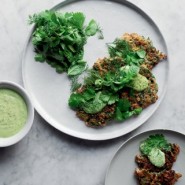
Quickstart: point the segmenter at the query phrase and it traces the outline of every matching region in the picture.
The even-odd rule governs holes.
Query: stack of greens
[[[106,125],[107,121],[114,119],[119,121],[123,121],[131,117],[131,116],[140,114],[144,108],[156,102],[158,98],[157,94],[158,88],[155,78],[150,70],[161,60],[166,59],[166,55],[162,53],[154,47],[150,39],[146,39],[136,33],[130,33],[132,34],[125,33],[122,38],[116,40],[112,43],[108,44],[109,57],[107,58],[99,59],[88,72],[83,84],[75,84],[76,90],[72,87],[73,91],[69,99],[69,106],[76,111],[76,115],[88,125],[93,127]]]
[[[32,36],[32,42],[34,46],[36,54],[35,56],[35,60],[41,62],[46,62],[50,65],[55,68],[58,73],[67,72],[69,76],[73,76],[81,74],[86,68],[86,63],[83,59],[84,51],[84,46],[87,41],[87,37],[95,35],[98,31],[101,35],[101,31],[97,24],[94,20],[91,20],[88,25],[84,25],[85,19],[85,15],[80,12],[72,13],[74,12],[68,13],[63,13],[51,11],[44,11],[44,12],[30,16],[29,21],[30,25],[31,24],[35,23],[35,29]]]
[[[120,91],[124,88],[130,87],[132,89],[137,89],[138,91],[142,91],[148,87],[148,80],[143,76],[139,74],[139,67],[134,65],[125,65],[123,60],[115,59],[109,64],[114,65],[114,70],[110,70],[103,75],[100,75],[99,71],[94,69],[89,70],[89,76],[85,79],[84,86],[85,90],[81,93],[75,92],[71,94],[69,101],[69,106],[74,109],[81,109],[89,114],[94,114],[100,112],[105,106],[115,104],[116,102],[116,111],[115,118],[120,121],[124,120],[133,115],[134,114],[138,114],[143,110],[140,108],[131,111],[131,105],[128,99],[123,99],[119,97]]]
[[[69,99],[69,106],[77,111],[81,111],[80,118],[85,121],[88,125],[93,126],[97,126],[104,125],[104,119],[99,118],[102,117],[102,113],[107,114],[103,116],[108,119],[112,119],[114,118],[119,121],[122,121],[134,115],[141,114],[142,108],[140,107],[133,109],[129,100],[121,97],[122,89],[129,89],[140,92],[146,89],[149,83],[147,78],[139,73],[140,69],[140,66],[144,61],[146,54],[144,50],[133,51],[129,45],[126,41],[120,39],[116,39],[113,43],[108,45],[109,55],[110,53],[110,58],[105,58],[95,63],[92,69],[89,70],[87,76],[84,81],[84,83],[81,87],[81,91],[77,90],[72,93]],[[90,118],[96,119],[97,123],[87,123]],[[105,110],[114,106],[111,112]]]

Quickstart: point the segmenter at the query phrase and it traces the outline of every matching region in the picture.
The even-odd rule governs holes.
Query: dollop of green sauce
[[[165,156],[164,151],[163,153],[160,149],[156,148],[153,148],[150,152],[148,156],[149,159],[152,164],[157,167],[161,167],[164,166],[165,162]]]
[[[27,119],[28,113],[26,104],[24,100],[19,94],[12,90],[4,88],[0,89],[0,137],[3,138],[9,137],[14,135],[20,131],[23,127],[25,124]]]
[[[147,78],[144,76],[140,74],[138,74],[132,81],[129,85],[130,87],[137,91],[142,91],[147,88],[149,83]]]

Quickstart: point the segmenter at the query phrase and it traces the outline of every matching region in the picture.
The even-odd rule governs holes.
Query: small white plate
[[[159,88],[159,93],[158,91],[159,98],[157,102],[144,110],[140,116],[128,120],[122,123],[112,123],[103,128],[97,129],[89,128],[80,120],[76,117],[75,112],[68,107],[68,99],[70,95],[70,80],[68,79],[66,74],[57,74],[54,69],[45,63],[43,64],[34,61],[34,55],[35,55],[33,46],[31,42],[31,33],[23,56],[22,69],[24,85],[31,96],[35,107],[39,114],[51,125],[61,131],[73,136],[80,138],[92,140],[105,140],[121,136],[135,129],[143,124],[154,112],[156,110],[165,94],[169,68],[169,61],[162,61],[153,71],[153,72],[156,77]],[[162,35],[154,22],[141,10],[134,5],[125,1],[88,0],[84,1],[65,1],[55,7],[53,9],[65,12],[78,11],[83,12],[86,16],[86,20],[95,19],[99,24],[103,30],[105,40],[98,40],[96,36],[89,38],[86,46],[85,47],[85,58],[88,62],[89,66],[92,66],[97,59],[108,55],[107,52],[106,43],[113,42],[116,37],[120,37],[125,32],[131,33],[135,32],[146,37],[150,37],[157,48],[167,54],[167,50],[165,42]]]
[[[149,135],[156,134],[163,134],[167,140],[171,143],[175,143],[179,145],[181,150],[179,156],[178,154],[177,160],[174,164],[172,168],[173,169],[177,172],[181,173],[183,175],[175,185],[184,185],[185,171],[185,167],[184,169],[185,163],[185,135],[182,134],[174,131],[168,130],[152,130],[150,131],[144,132],[135,136],[131,138],[122,145],[116,153],[111,161],[111,162],[107,171],[105,182],[105,185],[118,185],[122,184],[129,185],[136,185],[138,184],[134,174],[135,169],[137,166],[135,162],[135,156],[140,153],[139,152],[139,146],[140,142],[147,138]]]

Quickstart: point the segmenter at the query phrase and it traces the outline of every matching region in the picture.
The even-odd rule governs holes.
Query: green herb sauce
[[[163,153],[160,149],[156,148],[153,148],[150,152],[148,156],[149,159],[152,164],[157,167],[161,167],[164,166],[165,162],[165,156],[164,151]]]
[[[132,81],[129,85],[130,87],[137,91],[142,91],[148,87],[149,82],[146,77],[139,74],[132,80]]]
[[[3,138],[12,136],[19,132],[23,127],[25,125],[27,118],[28,115],[27,108],[26,104],[23,98],[13,90],[2,88],[4,89],[0,89],[0,137],[2,137]]]

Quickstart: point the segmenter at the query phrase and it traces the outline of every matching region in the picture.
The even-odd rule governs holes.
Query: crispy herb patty
[[[144,37],[137,34],[138,33],[134,33],[130,34],[126,33],[122,36],[122,39],[128,42],[131,47],[134,51],[139,51],[137,50],[143,49],[146,53],[146,57],[144,63],[145,64],[147,68],[151,70],[154,67],[162,60],[167,58],[167,56],[158,50],[154,47],[152,42],[149,38],[145,39]]]
[[[109,120],[114,119],[118,121],[123,121],[133,116],[139,115],[143,109],[156,102],[158,98],[157,94],[158,90],[158,86],[155,78],[151,71],[152,68],[161,60],[166,58],[166,55],[156,49],[150,40],[136,34],[125,34],[122,38],[116,39],[112,44],[108,44],[108,48],[110,57],[106,57],[102,59],[99,59],[94,63],[93,68],[88,71],[83,83],[72,93],[69,99],[69,106],[76,111],[76,115],[88,125],[92,127],[105,126]]]
[[[120,99],[125,100],[125,99],[129,101],[130,103],[130,110],[141,109],[145,108],[150,105],[150,104],[155,103],[158,98],[157,94],[158,88],[155,78],[152,74],[147,68],[141,67],[140,71],[138,72],[147,78],[149,82],[149,86],[143,91],[142,92],[138,92],[128,87],[126,87],[117,92],[119,96]],[[94,114],[89,114],[82,110],[77,111],[77,115],[81,120],[85,121],[86,125],[93,127],[96,126],[105,126],[109,120],[113,119],[116,113],[116,103],[115,103],[111,105],[107,105],[101,112]],[[107,63],[108,58],[104,59]],[[95,67],[97,68],[97,63],[95,63]],[[103,63],[102,61],[98,60],[98,62]],[[86,87],[84,85],[84,91]],[[102,73],[102,71],[99,72]]]
[[[181,174],[176,172],[172,169],[174,162],[176,162],[177,157],[180,151],[180,149],[179,145],[170,143],[166,140],[164,136],[159,134],[155,134],[157,135],[152,135],[150,136],[145,140],[141,142],[140,147],[141,154],[136,155],[135,160],[138,166],[135,171],[135,175],[138,181],[138,184],[143,185],[174,185],[182,175]],[[162,161],[161,160],[161,155],[156,155],[156,153],[151,152],[154,150],[159,150],[161,154],[162,152],[164,155],[164,163],[160,166],[158,166],[158,162]],[[150,156],[154,155],[155,159],[155,163],[153,165]]]

